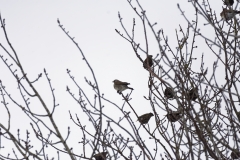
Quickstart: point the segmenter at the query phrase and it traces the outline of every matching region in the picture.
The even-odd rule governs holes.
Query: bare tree
[[[88,122],[82,121],[77,114],[73,114],[69,110],[69,116],[76,128],[81,130],[82,134],[77,141],[81,144],[77,152],[71,146],[68,142],[71,133],[69,127],[67,136],[62,135],[64,131],[60,130],[54,118],[57,105],[53,86],[46,70],[34,80],[30,80],[21,63],[18,55],[8,37],[4,19],[0,17],[1,24],[9,49],[5,45],[0,45],[5,54],[1,56],[2,61],[8,68],[18,86],[18,93],[24,103],[16,101],[0,80],[1,108],[5,110],[8,115],[7,124],[0,122],[0,149],[6,147],[3,142],[10,141],[14,147],[6,156],[0,152],[0,159],[54,159],[49,153],[50,149],[58,153],[57,160],[62,154],[69,155],[69,159],[124,159],[128,160],[137,159],[174,159],[178,160],[193,159],[240,159],[239,137],[240,129],[240,112],[237,108],[240,102],[239,91],[240,87],[239,38],[239,21],[235,15],[227,21],[221,20],[220,16],[215,14],[208,1],[190,1],[195,11],[195,19],[191,21],[178,4],[178,8],[188,25],[187,29],[180,27],[176,32],[177,43],[170,45],[163,29],[157,29],[157,23],[152,23],[138,0],[134,1],[128,0],[129,4],[135,12],[136,16],[130,29],[126,28],[119,12],[119,18],[122,29],[116,29],[116,33],[123,38],[123,40],[131,45],[136,56],[143,64],[143,70],[149,73],[149,80],[145,87],[149,88],[149,93],[143,97],[149,102],[153,112],[142,115],[138,115],[131,103],[131,94],[119,93],[123,100],[123,104],[119,105],[105,97],[103,93],[99,88],[98,82],[93,69],[78,44],[58,20],[59,27],[78,49],[90,71],[92,77],[85,78],[86,84],[94,90],[94,99],[77,82],[68,68],[67,73],[78,91],[76,95],[69,86],[65,89],[81,108],[83,113],[89,118]],[[9,109],[9,100],[21,109],[30,122],[29,128],[25,138],[11,129],[12,118]],[[33,84],[38,82],[43,76],[47,79],[53,99],[53,107],[47,105]],[[203,18],[205,26],[215,31],[214,37],[210,37],[199,30],[199,17]],[[105,105],[113,107],[122,115],[117,121],[112,115],[105,114],[102,110]],[[141,22],[144,44],[139,43],[136,37],[135,26],[137,22]],[[30,100],[38,100],[38,104],[44,109],[44,114],[35,113],[31,108]],[[200,55],[196,53],[197,48],[207,47],[212,52]],[[154,40],[159,53],[150,53],[150,44]],[[204,60],[210,54],[216,58],[206,64]],[[155,126],[147,124],[150,118],[155,120]],[[140,123],[140,127],[135,124],[136,118]],[[201,62],[199,67],[193,66],[197,62]],[[219,72],[224,79],[219,80]],[[194,43],[200,39],[203,43]],[[35,134],[30,138],[30,132]],[[227,10],[234,10],[228,6]],[[11,60],[13,64],[9,63],[7,59]],[[89,130],[86,125],[93,128]],[[35,143],[38,147],[33,148]]]

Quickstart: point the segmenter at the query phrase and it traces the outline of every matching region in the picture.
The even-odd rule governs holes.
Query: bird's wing
[[[115,80],[114,84],[117,85],[129,85],[131,83],[124,82],[117,80]]]
[[[129,85],[131,83],[126,82],[122,82],[119,84],[124,85]]]

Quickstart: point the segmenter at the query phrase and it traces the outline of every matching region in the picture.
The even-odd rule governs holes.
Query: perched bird
[[[195,101],[198,97],[198,87],[194,87],[196,88],[192,88],[187,94],[188,98],[193,101]]]
[[[148,122],[153,115],[154,117],[154,114],[152,113],[146,113],[148,114],[144,114],[139,117],[138,116],[138,120],[142,125],[148,123]]]
[[[124,82],[122,82],[118,80],[115,80],[113,81],[114,85],[114,89],[117,90],[117,93],[121,94],[121,92],[127,89],[129,89],[133,90],[134,89],[127,86],[131,84],[130,83]]]
[[[96,154],[93,156],[95,159],[96,160],[106,160],[106,158],[107,152],[103,152]]]
[[[143,67],[148,70],[148,66],[150,68],[153,64],[152,56],[153,57],[152,55],[148,55],[146,59],[145,59],[143,63]]]
[[[240,152],[236,149],[234,149],[231,153],[231,155],[232,159],[236,159],[240,158]]]
[[[165,97],[168,99],[174,98],[174,92],[172,88],[168,87],[167,87],[164,92]]]
[[[235,0],[224,0],[223,3],[224,1],[224,5],[231,6],[233,5],[234,1]]]
[[[235,15],[240,13],[240,11],[233,10],[229,10],[225,8],[224,8],[222,12],[220,13],[220,17],[221,16],[223,20],[227,21],[233,18]]]
[[[168,120],[171,122],[175,122],[179,120],[182,116],[180,111],[172,111],[166,115]]]

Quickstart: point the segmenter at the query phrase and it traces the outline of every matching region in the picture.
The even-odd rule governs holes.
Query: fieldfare
[[[224,8],[222,12],[220,13],[220,17],[221,16],[223,20],[227,21],[233,18],[235,15],[240,13],[240,11],[233,10],[229,10]]]
[[[172,111],[170,112],[166,115],[168,120],[171,122],[175,122],[179,120],[182,116],[180,111]]]
[[[146,59],[145,59],[143,63],[143,67],[148,70],[148,66],[150,69],[153,64],[152,56],[153,57],[152,55],[148,55]]]
[[[96,160],[106,160],[106,158],[107,152],[103,152],[96,154],[93,156],[95,159]]]
[[[146,113],[148,114],[144,114],[139,117],[138,116],[138,120],[142,125],[148,123],[148,122],[153,115],[154,117],[154,114],[152,113]]]
[[[194,87],[196,88],[192,88],[187,94],[188,98],[193,101],[195,101],[198,97],[198,87]]]
[[[224,4],[224,5],[231,6],[233,5],[234,1],[235,0],[223,0]]]
[[[113,81],[114,85],[114,89],[117,90],[117,93],[121,94],[121,92],[127,89],[129,89],[133,90],[133,88],[127,86],[131,84],[130,83],[124,82],[122,82],[118,80],[115,80]]]
[[[171,99],[174,98],[174,92],[172,88],[168,87],[167,87],[164,92],[164,94],[167,99]]]

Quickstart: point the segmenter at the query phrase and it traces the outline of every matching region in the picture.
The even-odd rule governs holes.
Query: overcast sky
[[[57,110],[57,114],[61,116],[61,120],[58,121],[64,129],[71,124],[68,113],[68,109],[75,113],[82,114],[80,108],[76,103],[68,94],[66,91],[67,84],[76,94],[78,93],[66,72],[66,69],[70,69],[75,78],[84,88],[88,88],[85,83],[84,76],[91,80],[93,79],[77,48],[58,26],[57,19],[59,19],[61,23],[75,40],[81,48],[96,74],[101,93],[104,93],[106,97],[121,105],[122,99],[113,88],[112,80],[117,79],[131,83],[131,87],[135,89],[132,95],[132,103],[139,115],[150,112],[151,108],[148,101],[144,100],[143,97],[148,95],[147,81],[148,81],[148,72],[142,68],[142,64],[136,57],[132,49],[130,44],[116,33],[115,28],[124,33],[119,22],[118,15],[119,11],[127,30],[131,31],[133,18],[136,18],[136,37],[140,44],[144,47],[144,40],[141,23],[136,15],[126,0],[93,0],[63,1],[57,0],[45,1],[32,1],[28,0],[18,1],[12,1],[0,0],[0,9],[1,15],[5,20],[8,35],[11,42],[17,53],[28,76],[33,80],[36,78],[39,73],[43,73],[43,69],[46,69],[52,81],[52,84],[55,89],[56,97],[57,101],[60,105]],[[187,23],[181,15],[177,7],[178,2],[188,16],[194,18],[194,12],[193,7],[185,1],[173,0],[168,1],[156,0],[150,1],[140,1],[149,18],[152,23],[157,22],[156,29],[163,29],[165,34],[168,35],[170,43],[177,46],[176,34],[175,29],[179,29],[179,24],[186,30]],[[13,95],[18,95],[12,91],[17,90],[17,85],[5,65],[1,61],[0,66],[1,70],[0,74],[0,78]],[[52,103],[51,94],[46,79],[42,78],[36,85],[44,99],[51,105]],[[223,2],[219,1],[212,6],[218,16],[221,11]],[[0,31],[0,43],[7,46],[2,30]],[[10,109],[13,113],[12,117],[17,116],[18,110],[10,105]],[[154,46],[150,50],[150,54],[155,55],[159,52]],[[149,44],[155,44],[154,39],[149,39]],[[205,52],[203,48],[198,50],[200,55]],[[0,121],[4,121],[4,115],[0,114]],[[213,31],[209,30],[208,36],[214,35]],[[2,49],[0,54],[6,56]],[[145,59],[145,55],[141,54],[141,58]],[[110,109],[104,112],[115,111]],[[18,122],[18,118],[12,120]],[[149,31],[149,37],[151,38],[151,34]],[[93,98],[92,93],[89,98]],[[29,125],[23,127],[29,128]],[[198,25],[203,26],[203,24]],[[195,67],[200,68],[200,66]]]

